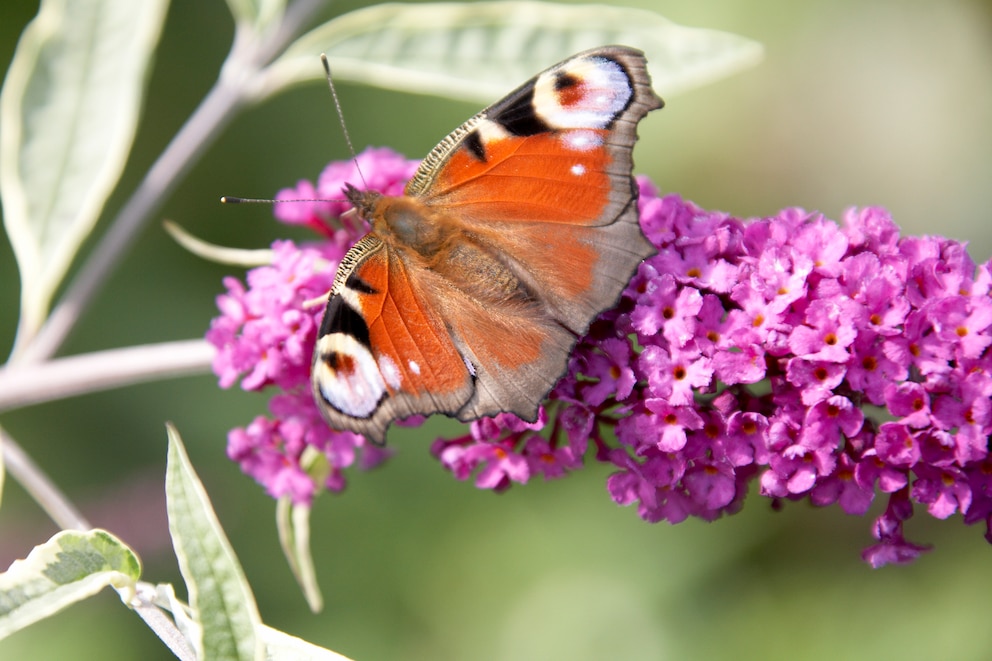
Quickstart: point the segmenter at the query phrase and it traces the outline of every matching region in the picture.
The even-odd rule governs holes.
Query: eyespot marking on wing
[[[367,418],[377,409],[381,401],[387,395],[386,383],[376,361],[369,350],[352,336],[344,333],[332,333],[319,338],[316,345],[317,360],[313,361],[314,380],[321,398],[331,407],[344,414],[356,418]]]
[[[604,56],[589,56],[568,61],[557,68],[538,77],[534,85],[532,105],[536,116],[545,124],[555,129],[606,129],[627,108],[633,97],[633,84],[629,75],[619,62]]]

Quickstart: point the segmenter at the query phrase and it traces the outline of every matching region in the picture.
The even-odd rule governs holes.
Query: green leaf
[[[237,23],[250,25],[255,31],[259,31],[276,23],[281,17],[285,8],[285,0],[227,0],[229,8]]]
[[[622,44],[645,50],[655,88],[665,97],[709,82],[755,64],[763,55],[759,43],[728,33],[680,26],[647,10],[601,5],[566,5],[540,2],[510,1],[506,2],[396,4],[375,5],[337,17],[301,37],[270,67],[268,80],[257,93],[266,94],[298,82],[323,79],[323,72],[317,61],[319,53],[326,52],[336,78],[412,92],[430,93],[480,102],[492,102],[547,67],[582,50],[608,44]]]
[[[25,559],[14,561],[6,572],[0,575],[0,639],[98,592],[107,585],[117,588],[126,604],[133,597],[135,585],[141,573],[140,561],[133,551],[107,531],[94,529],[89,531],[64,531],[57,534],[47,542],[34,548]]]
[[[252,593],[233,550],[222,529],[202,484],[194,472],[177,431],[170,423],[168,428],[169,446],[166,485],[167,506],[170,530],[182,574],[186,582],[193,619],[202,628],[202,638],[198,647],[199,658],[248,660],[263,658],[264,647],[254,632],[262,624]]]
[[[21,319],[18,338],[19,347],[33,335],[44,320],[53,295],[84,239],[91,231],[124,167],[136,128],[148,68],[166,12],[167,0],[91,0],[84,2],[65,0],[43,0],[38,14],[22,34],[0,95],[0,192],[5,225],[19,266],[21,283]]]
[[[349,658],[262,624],[258,632],[265,645],[266,651],[266,659],[274,661],[350,661]]]

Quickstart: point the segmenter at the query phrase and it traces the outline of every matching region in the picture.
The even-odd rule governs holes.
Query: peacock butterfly
[[[336,429],[357,431],[380,445],[391,421],[417,414],[443,413],[464,421],[505,411],[535,421],[541,402],[566,370],[570,350],[600,312],[614,305],[640,262],[655,251],[640,231],[632,159],[637,123],[650,111],[664,105],[651,88],[643,53],[627,47],[609,46],[582,52],[548,69],[458,127],[427,155],[400,197],[389,197],[348,186],[344,193],[360,217],[368,220],[372,229],[341,260],[318,334],[312,365],[312,393],[327,422]]]

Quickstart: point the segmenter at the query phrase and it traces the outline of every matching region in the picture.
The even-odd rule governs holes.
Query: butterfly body
[[[631,157],[638,120],[662,103],[651,90],[642,54],[624,47],[607,47],[579,54],[542,73],[454,131],[427,156],[400,197],[387,197],[349,187],[345,194],[372,229],[341,261],[318,336],[312,368],[313,394],[325,418],[334,428],[354,430],[381,444],[387,427],[396,418],[441,412],[465,421],[506,411],[533,421],[540,403],[566,369],[570,349],[599,313],[614,304],[640,261],[654,252],[639,230]]]

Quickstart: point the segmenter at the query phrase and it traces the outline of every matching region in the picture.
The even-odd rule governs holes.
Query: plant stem
[[[0,429],[0,437],[5,467],[10,473],[42,508],[60,529],[89,530],[92,526],[67,497],[48,476],[23,450],[9,434]]]
[[[196,661],[196,655],[189,643],[176,625],[155,603],[156,589],[154,585],[139,580],[137,587],[137,594],[130,606],[181,661]]]
[[[65,294],[38,333],[21,351],[15,351],[10,363],[38,363],[54,355],[78,320],[83,311],[125,254],[142,229],[183,177],[193,166],[250,97],[250,87],[244,79],[259,75],[261,64],[281,50],[323,3],[319,0],[304,0],[292,4],[278,29],[260,42],[239,25],[234,43],[217,82],[153,165],[87,259]]]
[[[205,340],[195,339],[114,349],[56,359],[38,364],[16,363],[0,369],[0,412],[30,405],[152,380],[207,373],[215,351]]]

